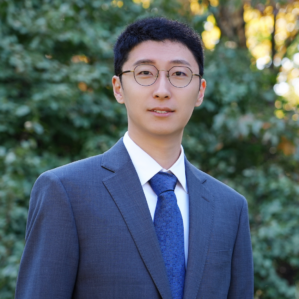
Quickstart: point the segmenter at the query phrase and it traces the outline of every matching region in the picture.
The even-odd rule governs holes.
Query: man
[[[215,179],[197,169],[186,160],[181,143],[184,129],[195,107],[200,106],[203,100],[206,83],[203,77],[203,49],[199,36],[186,25],[162,18],[148,18],[130,25],[120,36],[115,47],[115,75],[112,80],[116,100],[126,106],[128,118],[128,132],[116,145],[104,154],[86,159],[46,172],[39,177],[32,191],[26,235],[26,244],[21,263],[16,292],[16,299],[49,299],[68,298],[81,299],[109,298],[218,299],[231,298],[253,299],[253,270],[247,206],[244,197]]]

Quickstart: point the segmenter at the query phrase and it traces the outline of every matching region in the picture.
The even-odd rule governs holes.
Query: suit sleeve
[[[229,290],[228,299],[253,299],[254,288],[253,283],[254,282],[252,251],[248,215],[248,209],[247,202],[244,197],[243,205],[240,214],[239,225],[232,258],[231,277],[230,289]]]
[[[76,227],[71,205],[67,194],[62,184],[57,176],[50,172],[46,172],[38,178],[33,188],[30,201],[26,232],[26,242],[25,247],[21,261],[17,284],[15,299],[64,299],[71,298],[76,278],[79,256],[79,247]]]

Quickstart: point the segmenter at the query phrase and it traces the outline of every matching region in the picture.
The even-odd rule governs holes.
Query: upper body
[[[171,298],[166,274],[151,215],[138,176],[121,139],[112,149],[102,155],[90,158],[48,171],[39,177],[32,191],[26,236],[26,245],[21,264],[16,294],[16,299],[89,298]],[[189,245],[185,287],[185,299],[200,298],[252,298],[252,268],[251,249],[246,201],[240,194],[194,167],[186,160],[186,175],[189,199]]]
[[[146,166],[148,172],[163,170],[178,176],[178,182],[170,197],[177,198],[177,207],[182,218],[185,256],[184,291],[181,298],[188,299],[196,298],[215,299],[234,298],[253,299],[253,270],[247,204],[243,196],[191,165],[183,155],[181,144],[184,129],[195,107],[202,104],[206,84],[203,75],[203,57],[199,38],[191,29],[180,23],[158,18],[142,20],[130,25],[120,37],[115,48],[115,73],[112,82],[116,100],[121,104],[125,104],[128,117],[128,135],[104,154],[79,161],[46,172],[39,177],[32,190],[26,234],[26,244],[21,263],[16,292],[16,299],[53,298],[173,298],[165,252],[160,241],[155,221],[160,195],[156,199],[148,181],[144,181],[147,171],[142,170],[142,159],[134,158],[136,152],[156,166]]]

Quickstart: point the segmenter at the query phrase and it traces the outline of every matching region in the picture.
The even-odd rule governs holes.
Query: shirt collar
[[[187,194],[187,188],[185,170],[184,151],[181,145],[181,152],[179,157],[177,161],[167,170],[163,169],[163,167],[158,164],[153,158],[142,149],[132,140],[127,132],[126,132],[123,139],[124,144],[128,152],[137,173],[142,186],[148,182],[152,177],[160,171],[169,171],[173,173],[177,178],[179,182]]]

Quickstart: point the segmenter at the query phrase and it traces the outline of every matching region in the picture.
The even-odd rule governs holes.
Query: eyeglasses
[[[192,70],[188,67],[184,66],[175,66],[168,70],[158,70],[154,65],[142,64],[137,66],[132,70],[128,70],[123,72],[118,75],[119,77],[123,74],[133,72],[135,80],[139,84],[143,86],[148,86],[153,85],[156,81],[159,75],[159,71],[164,71],[168,73],[167,76],[170,83],[174,86],[178,88],[182,88],[188,86],[192,80],[193,76],[197,76],[201,79],[201,75],[197,74],[193,74]]]

